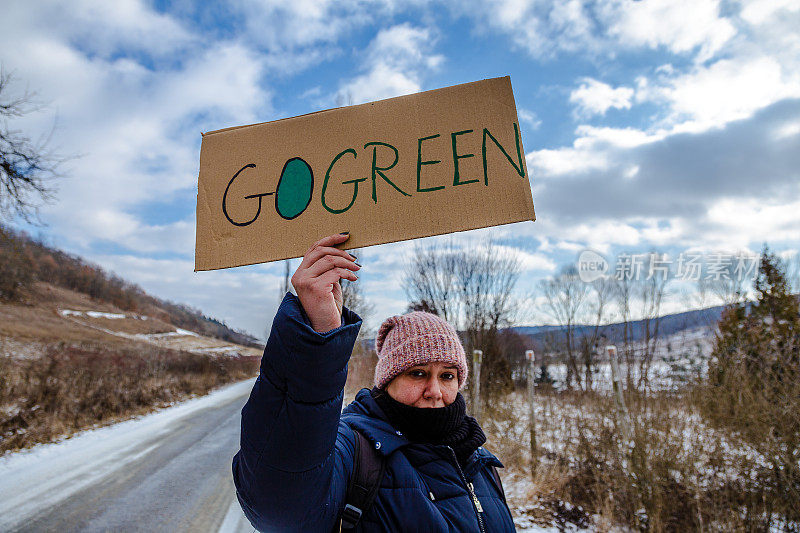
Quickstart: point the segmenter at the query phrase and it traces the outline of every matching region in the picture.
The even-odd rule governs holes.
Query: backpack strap
[[[355,437],[354,468],[346,496],[345,505],[339,520],[337,531],[351,530],[355,528],[363,515],[371,506],[377,493],[385,471],[386,459],[374,448],[363,434],[356,429],[352,428]]]
[[[491,468],[492,477],[494,480],[497,487],[498,488],[504,502],[506,501],[506,497],[503,486],[502,481],[500,477],[498,469],[496,466],[492,465]]]

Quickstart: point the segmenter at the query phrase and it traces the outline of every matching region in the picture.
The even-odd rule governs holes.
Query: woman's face
[[[457,366],[437,361],[423,365],[414,366],[394,378],[385,389],[393,399],[406,405],[422,408],[438,408],[451,404],[455,399],[458,392]]]

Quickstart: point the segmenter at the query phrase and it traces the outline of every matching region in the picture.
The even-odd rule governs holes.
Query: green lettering
[[[492,140],[511,164],[520,177],[525,177],[520,140],[519,129],[517,123],[514,123],[515,140],[519,167],[488,129],[484,128],[483,133],[482,151],[483,163],[483,168],[485,185],[488,186],[488,173],[486,153],[487,153],[486,144],[487,136],[491,138]]]
[[[321,194],[321,200],[324,208],[331,213],[336,214],[346,212],[354,203],[356,199],[358,190],[358,183],[366,180],[368,178],[362,178],[343,181],[342,184],[354,183],[354,190],[352,198],[349,204],[342,209],[335,209],[327,205],[325,197],[331,170],[341,157],[348,153],[352,153],[355,160],[357,157],[356,151],[352,148],[348,148],[336,155],[332,161],[326,173]]]
[[[377,203],[376,182],[376,175],[380,176],[385,181],[389,184],[396,190],[405,196],[412,196],[409,194],[404,192],[391,181],[383,172],[391,169],[397,164],[399,156],[398,155],[398,150],[393,146],[389,144],[381,142],[369,142],[364,145],[365,149],[374,145],[373,152],[371,177],[372,181],[372,197],[374,202]],[[377,167],[377,146],[384,146],[392,149],[394,153],[394,160],[389,166],[383,167]]]
[[[457,136],[473,132],[471,129],[451,133],[452,150],[454,167],[454,179],[453,184],[454,186],[472,183],[480,181],[477,178],[460,182],[459,165],[458,160],[471,157],[475,157],[473,153],[460,155],[457,152]]]
[[[423,188],[421,186],[421,170],[423,165],[428,165],[440,163],[440,160],[436,160],[422,161],[422,141],[428,140],[436,138],[440,136],[439,133],[431,136],[420,138],[418,140],[417,176],[417,192],[428,192],[443,189],[444,185],[435,187]]]

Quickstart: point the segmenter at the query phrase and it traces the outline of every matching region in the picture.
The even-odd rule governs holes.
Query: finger
[[[343,257],[332,255],[325,255],[319,259],[306,270],[306,274],[313,277],[317,277],[327,271],[337,267],[347,269],[355,272],[361,268],[357,263]]]
[[[313,264],[326,255],[337,256],[350,260],[355,260],[355,256],[343,250],[330,247],[321,246],[314,248],[306,255],[301,263],[300,268],[310,268]]]
[[[350,281],[357,281],[358,277],[351,271],[347,269],[337,267],[326,272],[316,278],[316,283],[321,284],[327,287],[336,283],[341,279],[346,279]]]
[[[349,239],[349,232],[345,232],[337,234],[330,235],[321,239],[312,245],[307,251],[305,255],[307,255],[313,250],[318,247],[325,246],[331,247],[342,243]]]

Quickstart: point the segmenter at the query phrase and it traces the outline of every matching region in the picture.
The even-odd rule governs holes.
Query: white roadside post
[[[473,365],[472,372],[473,377],[472,380],[472,405],[473,415],[480,423],[481,419],[481,410],[480,387],[480,371],[482,362],[483,354],[482,350],[475,349],[473,353],[472,361]]]
[[[532,473],[534,473],[538,460],[535,425],[535,378],[536,380],[535,354],[533,350],[527,350],[525,353],[528,364],[527,369],[527,392],[529,408],[530,447]]]
[[[632,432],[630,426],[629,414],[624,400],[620,378],[620,371],[618,363],[617,350],[616,345],[607,345],[606,350],[608,356],[612,374],[612,384],[618,412],[618,423],[623,433],[623,437],[626,441],[626,446],[632,445]]]

